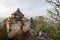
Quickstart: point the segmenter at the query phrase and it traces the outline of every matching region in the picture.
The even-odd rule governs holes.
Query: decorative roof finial
[[[19,7],[16,11],[16,12],[20,12],[20,11]]]

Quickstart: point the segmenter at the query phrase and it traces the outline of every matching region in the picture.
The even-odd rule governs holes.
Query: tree
[[[55,20],[55,24],[57,21],[57,28],[56,28],[54,33],[56,33],[56,34],[52,36],[56,37],[53,39],[57,40],[60,40],[59,35],[60,35],[59,32],[60,34],[59,30],[60,31],[59,27],[60,29],[60,0],[46,0],[49,4],[53,6],[55,11],[50,10],[46,10],[48,11],[49,14],[50,12],[50,18],[51,16],[52,20]]]
[[[44,29],[46,25],[44,24],[46,24],[44,20],[44,17],[42,16],[36,16],[35,19],[35,26],[36,26],[35,30],[39,32],[42,31],[46,30]]]
[[[47,13],[50,13],[51,18],[58,22],[58,26],[60,26],[60,9],[59,11],[60,7],[60,3],[59,0],[54,0],[57,2],[55,2],[51,0],[50,1],[48,0],[46,1],[53,6],[55,11],[54,12],[50,10],[46,10],[49,12]]]
[[[37,16],[34,18],[38,21],[43,22],[44,21],[44,17],[42,16]]]
[[[33,30],[35,28],[34,21],[32,17],[30,20],[31,23],[30,26]]]

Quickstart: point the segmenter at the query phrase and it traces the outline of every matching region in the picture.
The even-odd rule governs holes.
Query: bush
[[[0,40],[8,40],[8,36],[6,30],[4,29],[0,29]]]

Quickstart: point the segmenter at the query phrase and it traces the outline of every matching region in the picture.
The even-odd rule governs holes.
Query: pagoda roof
[[[22,14],[19,8],[12,14],[10,15],[20,15],[24,16],[24,14]]]

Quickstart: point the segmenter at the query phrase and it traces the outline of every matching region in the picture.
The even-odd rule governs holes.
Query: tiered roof
[[[15,12],[11,15],[18,16],[24,16],[19,9],[19,7],[16,11],[17,12]]]
[[[24,19],[24,14],[22,14],[20,10],[19,11],[19,7],[15,12],[10,15],[12,16],[6,19],[8,22],[14,23],[12,22],[22,21],[23,17]]]
[[[24,16],[24,14],[22,14],[20,10],[19,9],[19,8],[16,10],[17,11],[10,15],[13,15],[13,19],[17,21],[21,21]]]

